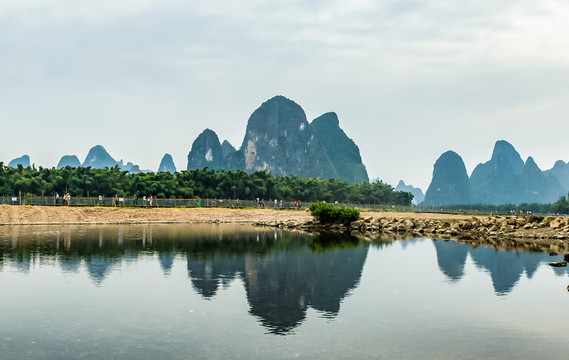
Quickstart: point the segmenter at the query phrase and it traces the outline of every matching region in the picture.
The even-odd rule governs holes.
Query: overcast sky
[[[309,121],[328,111],[335,111],[345,132],[358,144],[370,177],[395,185],[399,179],[426,190],[431,178],[433,164],[444,151],[454,150],[464,158],[469,174],[478,163],[489,160],[494,143],[501,139],[511,142],[525,159],[531,155],[542,169],[551,168],[556,160],[569,161],[567,113],[569,104],[569,2],[562,0],[439,0],[411,1],[353,0],[347,1],[171,0],[1,0],[0,5],[0,120],[2,131],[0,160],[7,162],[26,153],[37,166],[54,167],[63,155],[76,154],[82,162],[91,146],[102,144],[113,157],[138,164],[155,172],[164,153],[172,153],[177,169],[185,169],[192,142],[206,126],[239,148],[249,116],[261,103],[279,93],[303,106]]]

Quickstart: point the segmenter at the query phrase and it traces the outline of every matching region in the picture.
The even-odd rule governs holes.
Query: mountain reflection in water
[[[83,266],[96,286],[103,286],[106,278],[115,271],[119,272],[123,263],[135,262],[141,257],[151,257],[156,255],[164,276],[168,276],[176,260],[181,257],[186,259],[188,276],[195,291],[205,299],[212,299],[220,288],[226,287],[236,279],[241,279],[244,283],[251,314],[257,317],[270,333],[287,334],[304,320],[309,307],[321,312],[323,316],[333,318],[338,314],[341,301],[358,285],[370,244],[349,236],[322,235],[316,236],[291,232],[258,229],[247,226],[229,227],[208,225],[195,227],[158,226],[103,228],[78,228],[59,230],[52,229],[23,234],[16,230],[11,234],[5,229],[0,235],[0,272],[5,265],[25,273],[30,271],[31,267],[46,264],[57,264],[64,273],[78,273]]]
[[[31,269],[48,265],[57,266],[66,274],[76,274],[85,269],[90,279],[98,286],[104,286],[106,280],[111,274],[120,272],[123,264],[135,263],[140,259],[156,259],[164,276],[168,277],[176,263],[185,262],[191,286],[203,299],[210,300],[236,280],[243,282],[250,313],[272,334],[289,334],[304,321],[309,308],[318,311],[322,317],[333,318],[337,316],[342,302],[359,284],[370,246],[381,247],[391,245],[389,241],[368,242],[351,236],[323,234],[314,236],[308,234],[255,228],[250,226],[183,226],[165,225],[159,226],[90,227],[62,228],[58,230],[53,227],[22,230],[8,227],[0,229],[0,273],[8,269],[27,274]],[[482,247],[473,249],[466,245],[449,241],[433,240],[439,268],[450,283],[456,283],[464,277],[465,264],[469,255],[476,267],[490,274],[496,296],[503,296],[512,291],[524,272],[528,278],[532,277],[541,263],[553,261],[549,254],[503,251]],[[567,268],[555,268],[556,275],[567,274]],[[413,242],[403,242],[402,248]]]
[[[489,273],[491,278],[496,295],[502,296],[508,294],[512,291],[524,272],[530,280],[537,270],[540,264],[561,260],[558,258],[552,258],[551,254],[543,253],[534,253],[519,251],[502,251],[492,248],[480,246],[474,249],[467,245],[450,241],[440,240],[433,241],[436,251],[439,268],[450,282],[458,282],[464,275],[464,269],[468,254],[477,267]],[[568,274],[567,268],[554,268],[555,273],[559,275]]]

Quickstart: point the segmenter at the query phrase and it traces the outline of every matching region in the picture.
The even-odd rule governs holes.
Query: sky
[[[510,142],[525,160],[530,155],[543,170],[551,168],[556,160],[569,161],[567,110],[569,102],[569,2],[562,0],[440,0],[406,1],[362,0],[339,1],[205,0],[1,0],[0,5],[0,161],[7,162],[26,153],[37,166],[54,167],[63,155],[76,154],[82,163],[91,147],[102,144],[115,159],[134,162],[144,169],[156,171],[163,155],[170,152],[178,169],[185,169],[192,142],[207,127],[237,147],[241,146],[249,116],[267,99],[281,94],[301,105],[309,121],[328,111],[335,111],[346,134],[357,143],[371,179],[377,178],[394,186],[401,179],[426,191],[432,176],[433,164],[442,153],[451,149],[463,157],[469,174],[477,164],[489,160],[495,142],[502,139]]]

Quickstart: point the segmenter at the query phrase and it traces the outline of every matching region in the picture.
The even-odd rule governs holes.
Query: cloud
[[[100,126],[112,126],[120,133],[147,132],[157,120],[183,129],[161,144],[166,153],[174,143],[178,144],[179,163],[206,122],[234,144],[240,143],[248,115],[264,100],[279,93],[298,101],[311,119],[327,111],[338,111],[342,128],[359,143],[372,177],[398,176],[413,184],[428,182],[434,160],[449,147],[476,140],[491,144],[505,134],[518,117],[529,124],[547,113],[549,123],[560,125],[565,118],[562,105],[569,75],[569,3],[559,0],[485,0],[471,1],[441,0],[380,1],[366,0],[343,1],[179,0],[0,0],[0,120],[16,132],[16,123],[54,122],[56,129],[74,121],[78,129],[95,120]],[[398,141],[420,142],[426,138],[438,145],[416,156],[410,149],[401,153],[408,160],[377,156],[377,152],[397,146]],[[143,152],[150,150],[136,148],[136,142],[126,138],[122,156],[128,157],[127,151]],[[0,147],[17,153],[27,152],[19,142],[5,142]],[[467,159],[476,159],[459,148],[454,148]],[[61,154],[74,151],[61,145]],[[400,129],[402,123],[408,131],[404,136]],[[520,130],[516,139],[525,139]],[[483,123],[487,129],[476,128]]]

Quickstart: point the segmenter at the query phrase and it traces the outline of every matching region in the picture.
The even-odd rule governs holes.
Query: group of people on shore
[[[112,200],[112,205],[116,207],[117,206],[125,206],[125,198],[117,196],[119,194],[115,194]],[[142,206],[153,206],[154,202],[154,199],[151,193],[148,197],[145,194],[142,199]],[[139,206],[138,202],[138,198],[136,194],[134,194],[132,200],[132,206]],[[104,197],[101,195],[99,195],[99,202],[102,206],[104,203]]]
[[[64,193],[62,198],[61,199],[59,193],[56,193],[55,196],[55,205],[60,205],[60,204],[69,206],[70,204],[71,197],[69,193],[67,192],[68,193]],[[62,202],[59,201],[62,200]]]
[[[299,200],[290,201],[289,208],[299,208],[299,210],[302,206],[302,202]],[[259,199],[257,196],[256,201],[257,208],[266,208],[266,206],[264,198]],[[280,201],[276,199],[274,199],[274,204],[273,208],[283,208],[283,200],[281,199]],[[237,200],[238,208],[239,206],[239,200]]]
[[[104,195],[100,194],[96,203],[96,205],[101,206],[109,205],[116,207],[119,206],[142,206],[147,207],[158,206],[157,200],[150,193],[147,197],[145,194],[142,198],[142,203],[139,205],[139,199],[135,193],[132,198],[128,199],[121,197],[117,194],[111,197],[110,205],[108,197],[106,200]],[[291,201],[288,203],[282,200],[273,199],[268,202],[268,207],[279,208],[298,209],[302,208],[302,200],[297,200]],[[67,191],[61,199],[59,193],[55,193],[55,205],[70,205],[71,196]],[[255,202],[257,208],[268,208],[264,198],[256,197]],[[241,207],[241,203],[239,199],[236,199],[234,203],[229,198],[230,207]],[[215,203],[219,202],[219,206],[223,207],[224,199],[215,200]],[[171,202],[167,202],[162,205],[172,206]],[[202,206],[201,201],[198,201],[197,206]],[[80,200],[77,204],[81,204]],[[217,204],[212,206],[218,206]]]

